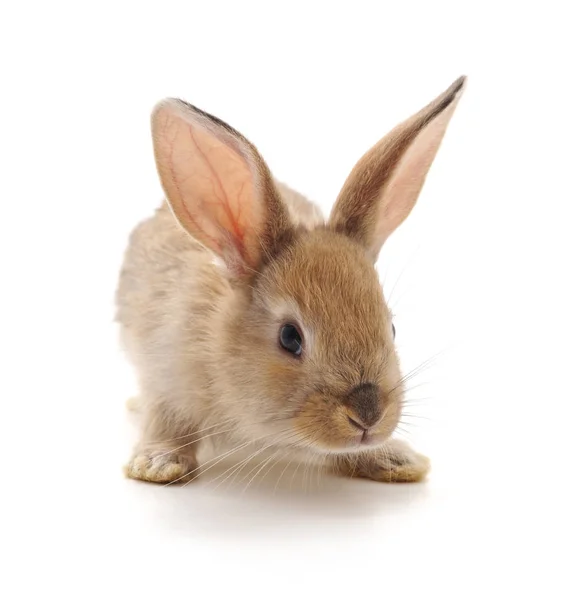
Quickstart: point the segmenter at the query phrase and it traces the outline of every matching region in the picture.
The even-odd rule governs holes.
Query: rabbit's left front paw
[[[389,440],[380,450],[377,454],[377,458],[370,467],[367,465],[365,469],[365,476],[377,481],[390,482],[417,482],[423,480],[429,471],[430,467],[430,460],[425,456],[415,451],[405,442],[398,440]]]
[[[384,446],[374,452],[362,455],[357,459],[350,457],[345,461],[337,464],[337,471],[347,476],[367,478],[375,481],[397,483],[422,481],[430,470],[430,460],[425,456],[416,452],[405,442],[398,440],[389,440]]]

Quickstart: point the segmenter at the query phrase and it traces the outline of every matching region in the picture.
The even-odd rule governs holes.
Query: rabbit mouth
[[[365,447],[371,448],[382,445],[386,439],[379,433],[366,430],[361,434],[359,434],[354,437],[352,444],[355,447],[361,449]]]
[[[358,421],[350,416],[347,416],[348,421],[353,428],[359,432],[354,435],[352,439],[352,445],[359,446],[375,446],[382,442],[381,435],[376,431],[375,427],[366,427]],[[378,425],[379,421],[375,424]]]

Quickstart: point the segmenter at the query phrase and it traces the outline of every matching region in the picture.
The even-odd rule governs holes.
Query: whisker
[[[293,455],[290,460],[286,465],[280,475],[276,482],[273,493],[276,493],[279,483],[281,480],[284,474],[292,463],[294,459],[295,461],[296,455],[294,448],[289,454]]]
[[[413,405],[419,404],[423,402],[426,402],[433,399],[430,395],[425,397],[417,398],[405,398],[402,402],[402,406]]]
[[[424,361],[419,365],[404,375],[399,379],[397,383],[388,393],[388,395],[392,393],[396,390],[402,386],[408,381],[418,375],[423,371],[431,366],[437,359],[441,355],[446,351],[440,351],[428,359]],[[409,391],[414,388],[413,386]]]
[[[210,482],[211,483],[224,476],[227,472],[231,471],[227,477],[219,484],[214,488],[217,489],[233,475],[232,483],[243,468],[254,458],[269,448],[278,443],[282,442],[285,439],[280,437],[278,439],[274,439],[271,443],[265,445],[261,448],[257,449],[247,457],[236,464],[227,469],[221,474]],[[288,430],[284,430],[286,431],[281,433],[288,433]]]
[[[206,471],[217,464],[227,456],[234,453],[247,446],[255,442],[255,440],[243,443],[231,450],[215,457],[207,461],[201,465],[195,468],[176,479],[163,485],[167,486],[187,477],[188,476],[201,469],[207,464],[213,463],[212,462],[217,459],[221,459],[203,471]]]
[[[318,467],[317,465],[316,484],[317,489],[320,489],[320,485],[323,481],[324,471],[325,473],[326,461],[328,460],[328,456],[323,456],[322,458],[322,462]]]
[[[397,425],[395,429],[395,430],[400,432],[407,436],[411,436],[411,432],[410,431],[405,429],[402,425]]]
[[[404,390],[404,394],[406,395],[416,389],[430,385],[430,383],[428,382],[420,382],[420,383],[413,385],[409,387]],[[426,400],[431,398],[425,398]]]
[[[231,422],[234,418],[229,418],[224,420],[224,421],[197,431],[194,431],[191,433],[176,437],[167,439],[151,441],[145,442],[145,444],[155,444],[166,443],[190,437],[190,436],[199,434],[219,426],[224,426]]]
[[[424,415],[420,415],[409,413],[402,413],[402,417],[403,416],[411,418],[414,418],[427,420],[431,420],[430,417]]]
[[[225,433],[241,431],[247,428],[237,428],[235,425],[234,427],[227,429],[214,432],[196,439],[194,439],[186,443],[175,448],[169,449],[156,457],[159,458],[166,455],[213,436],[216,435],[221,435]],[[144,445],[162,444],[179,439],[183,439],[214,428],[219,426],[228,424],[235,419],[229,418],[218,424],[205,428],[202,430],[167,440],[159,440],[151,442],[144,442]],[[281,418],[280,419],[266,420],[256,423],[252,423],[248,426],[255,425],[266,424],[286,420]]]
[[[215,435],[219,435],[233,431],[236,431],[236,428],[231,428],[226,430],[213,432],[197,439],[192,440],[184,444],[172,449],[166,451],[160,454],[155,458],[160,458],[194,444],[202,440],[206,439]]]
[[[262,448],[256,453],[249,458],[249,462],[258,455],[272,447],[274,445],[285,441],[285,438],[281,439],[283,440],[276,440],[272,442],[266,446]],[[239,483],[243,481],[256,469],[258,465],[254,465],[256,466],[244,476],[239,482]],[[291,435],[286,438],[287,440],[288,438],[293,436]],[[282,450],[282,448],[279,449]]]
[[[291,477],[289,489],[290,490],[292,491],[292,487],[293,481],[296,475],[301,464],[301,461],[298,461],[297,464],[296,468]]]
[[[251,479],[247,482],[247,484],[243,490],[242,493],[243,494],[246,492],[250,485],[257,476],[265,467],[277,454],[281,450],[280,447],[277,451],[264,461],[257,471],[255,473]]]
[[[229,471],[232,471],[222,482],[215,487],[216,490],[226,481],[232,476],[234,476],[230,483],[233,483],[236,478],[242,469],[254,458],[259,455],[267,449],[271,447],[275,442],[271,442],[271,443],[267,445],[257,449],[244,459],[233,465],[216,478],[212,480],[211,484],[212,483]]]

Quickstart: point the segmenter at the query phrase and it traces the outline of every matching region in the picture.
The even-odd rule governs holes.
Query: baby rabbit
[[[429,470],[429,460],[391,436],[400,420],[404,388],[393,338],[393,327],[374,266],[382,245],[411,212],[466,83],[463,76],[429,105],[391,131],[358,161],[345,183],[326,222],[316,206],[275,179],[253,144],[224,122],[180,100],[168,99],[156,105],[151,118],[155,158],[166,202],[132,233],[121,273],[117,295],[117,315],[125,348],[137,371],[140,386],[141,438],[125,471],[128,477],[154,482],[190,482],[200,471],[196,453],[204,438],[231,445],[228,456],[242,448],[300,453],[302,459],[319,459],[334,473],[383,481],[419,481]]]

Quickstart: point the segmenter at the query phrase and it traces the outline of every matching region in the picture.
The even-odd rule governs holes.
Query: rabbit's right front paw
[[[181,456],[172,451],[166,450],[156,450],[152,452],[145,452],[137,454],[132,458],[124,470],[127,477],[139,480],[156,483],[186,483],[194,479],[198,474],[198,465],[196,461],[188,456]]]

